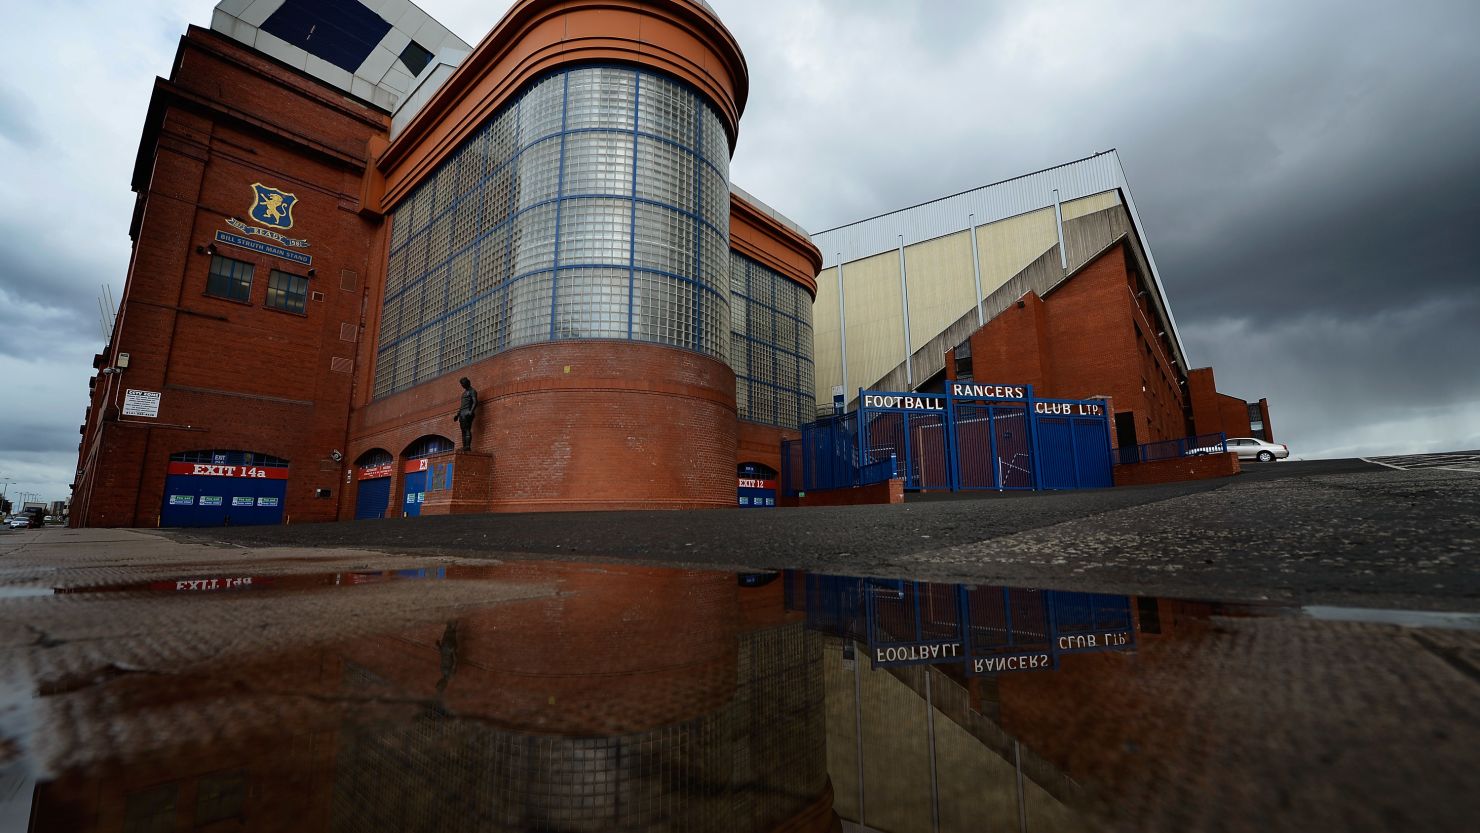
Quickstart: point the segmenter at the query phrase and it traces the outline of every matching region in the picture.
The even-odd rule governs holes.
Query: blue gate
[[[1104,402],[1036,398],[1030,385],[991,385],[950,381],[944,394],[859,391],[858,458],[866,466],[895,454],[908,490],[1003,490],[1092,488],[1113,486],[1109,424]]]
[[[1038,487],[1039,479],[1034,469],[1031,386],[983,385],[948,382],[947,397],[951,407],[955,438],[956,472],[955,490],[1026,490]]]
[[[419,517],[421,505],[425,500],[427,471],[425,470],[404,473],[401,507],[401,514],[406,517]]]
[[[250,452],[205,450],[172,454],[168,467],[159,521],[163,527],[199,527],[279,524],[283,522],[286,486],[289,470],[286,460]]]
[[[774,508],[776,504],[777,472],[766,465],[754,462],[748,462],[737,465],[737,503],[740,508]]]
[[[942,394],[869,392],[860,391],[859,433],[860,457],[863,466],[882,463],[893,457],[897,460],[900,474],[905,480],[905,488],[913,490],[950,490],[953,482],[950,407],[949,397]]]
[[[356,520],[384,518],[390,499],[392,478],[386,476],[359,481],[355,516]]]
[[[384,449],[371,449],[355,461],[355,476],[358,482],[355,511],[355,520],[384,518],[389,508],[394,464],[392,455]]]
[[[399,501],[399,515],[405,517],[418,517],[424,500],[431,484],[428,477],[429,462],[426,458],[432,455],[454,450],[454,445],[450,439],[437,435],[425,435],[407,446],[402,453],[405,462],[403,466],[403,483]]]

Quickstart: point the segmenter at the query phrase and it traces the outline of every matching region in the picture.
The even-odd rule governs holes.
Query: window
[[[308,278],[276,270],[273,270],[270,275],[265,304],[269,307],[299,314],[305,314],[305,306],[308,287]]]
[[[123,829],[124,833],[166,833],[175,829],[176,800],[178,789],[175,784],[166,784],[146,791],[129,794],[126,799]]]
[[[201,778],[197,786],[197,801],[194,821],[196,825],[204,825],[228,819],[240,817],[242,813],[245,794],[245,778],[242,772],[208,775]]]
[[[433,57],[432,53],[424,47],[414,41],[410,41],[399,55],[399,60],[411,73],[413,77],[419,76]]]
[[[217,255],[213,255],[206,290],[207,294],[242,302],[249,302],[253,273],[253,264]]]
[[[973,367],[971,344],[968,339],[955,348],[955,370],[957,379],[972,379]]]

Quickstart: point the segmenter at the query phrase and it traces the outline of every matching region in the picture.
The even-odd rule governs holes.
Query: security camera
[[[343,454],[338,450],[336,449],[331,451],[330,458],[335,462],[340,462],[343,458]]]

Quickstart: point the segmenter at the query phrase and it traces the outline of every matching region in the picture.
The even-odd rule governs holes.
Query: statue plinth
[[[428,469],[426,497],[421,506],[421,515],[443,515],[481,513],[490,511],[492,492],[493,456],[485,453],[459,449],[430,455],[427,459]]]

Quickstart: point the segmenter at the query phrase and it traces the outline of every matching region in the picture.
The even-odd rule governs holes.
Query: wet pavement
[[[980,831],[1472,830],[1480,805],[1473,787],[1480,751],[1480,617],[1462,597],[1428,592],[1425,609],[1342,605],[1343,592],[1315,592],[1310,602],[1249,602],[1211,591],[1195,597],[1013,583],[861,578],[823,569],[718,569],[523,557],[466,547],[467,557],[359,549],[202,545],[139,532],[46,529],[0,539],[0,831],[518,831]],[[1396,490],[1424,487],[1394,471]]]

